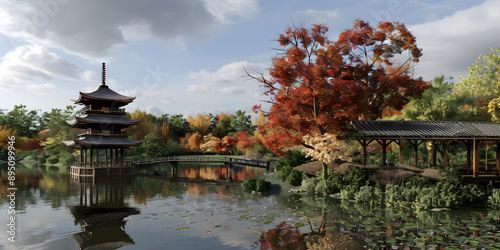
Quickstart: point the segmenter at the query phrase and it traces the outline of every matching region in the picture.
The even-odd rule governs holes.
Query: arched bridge
[[[268,173],[270,166],[270,161],[258,160],[253,160],[243,159],[231,157],[222,157],[224,156],[217,157],[195,156],[167,156],[165,157],[148,158],[134,161],[133,162],[135,166],[148,165],[160,163],[164,163],[168,162],[175,166],[172,170],[173,170],[173,176],[177,176],[177,164],[180,162],[186,162],[209,163],[219,163],[224,164],[227,168],[231,168],[234,165],[241,165],[254,167],[265,168]]]

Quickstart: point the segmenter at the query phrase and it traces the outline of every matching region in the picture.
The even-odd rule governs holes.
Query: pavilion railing
[[[72,163],[72,166],[77,167],[96,167],[100,168],[115,167],[133,167],[134,165],[132,161],[124,161],[123,163],[119,162],[119,163],[112,162],[105,163],[107,162],[80,162],[76,161]]]

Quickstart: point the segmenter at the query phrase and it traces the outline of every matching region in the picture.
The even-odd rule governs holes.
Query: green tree
[[[485,120],[489,120],[491,115],[487,113],[488,109],[488,106],[493,99],[500,97],[500,48],[494,49],[490,47],[490,53],[486,55],[479,55],[475,62],[471,67],[467,67],[469,73],[467,77],[461,79],[455,86],[456,94],[460,96],[465,96],[468,98],[474,98],[470,101],[470,105],[477,110],[476,119]]]
[[[39,110],[27,110],[25,105],[15,105],[13,110],[9,111],[8,113],[4,113],[4,111],[1,111],[0,116],[1,116],[0,121],[0,125],[9,125],[9,127],[15,131],[18,136],[23,137],[31,137],[39,132],[39,116],[38,114]]]
[[[234,115],[231,116],[231,127],[232,127],[237,131],[246,131],[252,133],[252,135],[255,130],[255,128],[252,124],[250,115],[246,115],[246,111],[237,110]]]
[[[78,133],[78,131],[71,128],[67,121],[74,118],[75,112],[74,106],[66,106],[65,110],[55,108],[51,110],[51,112],[46,115],[48,118],[45,122],[45,128],[50,131],[46,134],[47,140],[41,143],[47,153],[51,155],[59,154],[60,152],[69,151],[68,147],[61,141],[65,141],[74,139]]]
[[[456,90],[461,93],[476,97],[479,102],[485,107],[492,99],[500,96],[500,47],[494,50],[490,47],[490,53],[486,55],[479,55],[475,62],[471,67],[467,67],[469,73],[467,77],[461,79],[455,86]]]

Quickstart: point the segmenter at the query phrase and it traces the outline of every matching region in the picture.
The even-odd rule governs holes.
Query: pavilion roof
[[[141,144],[143,140],[131,140],[127,138],[119,137],[111,137],[100,136],[96,137],[87,137],[82,139],[78,139],[73,141],[63,141],[67,146],[76,147],[80,146],[105,147],[126,147],[137,146]]]
[[[351,124],[354,130],[347,133],[346,137],[357,139],[471,139],[475,138],[480,139],[500,139],[500,124],[491,122],[465,121],[415,121],[393,120],[381,120],[369,121],[362,120],[358,121],[352,121]]]

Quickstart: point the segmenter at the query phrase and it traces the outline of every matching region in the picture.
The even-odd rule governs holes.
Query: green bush
[[[271,167],[278,171],[282,170],[282,168],[286,166],[290,167],[289,161],[288,158],[282,157],[281,156],[278,160],[274,161],[271,163]]]
[[[441,168],[439,169],[439,173],[441,177],[440,181],[445,182],[447,182],[453,184],[458,184],[462,183],[463,178],[461,174],[458,172],[458,168],[454,167],[451,167],[447,168]]]
[[[338,192],[338,190],[334,183],[330,180],[320,179],[315,188],[315,192],[316,194],[325,195],[332,194]]]
[[[341,199],[348,200],[350,200],[354,199],[355,195],[359,189],[360,188],[353,185],[348,185],[341,189],[340,194]]]
[[[288,176],[287,175],[286,181],[290,183],[291,185],[296,186],[300,186],[302,182],[302,172],[295,169],[292,169]]]
[[[301,150],[292,150],[288,151],[288,156],[289,154],[290,158],[288,158],[288,165],[295,167],[311,161],[311,157],[310,157],[306,155],[308,154]]]
[[[70,166],[76,159],[76,157],[71,153],[65,152],[61,152],[59,156],[59,162],[60,162],[65,166]]]
[[[492,192],[491,196],[488,197],[488,202],[490,205],[491,206],[495,208],[500,208],[500,189],[493,189]]]
[[[351,185],[355,187],[357,192],[361,186],[365,186],[367,182],[369,179],[369,173],[368,169],[363,168],[362,170],[361,168],[354,166],[350,166],[343,177],[342,185]]]
[[[290,174],[291,173],[293,168],[287,165],[285,166],[283,166],[276,174],[279,179],[284,182]]]
[[[368,186],[362,186],[359,191],[354,196],[355,201],[358,202],[365,202],[373,204],[382,204],[384,197],[384,191],[377,187],[366,185]]]
[[[410,188],[420,188],[429,187],[433,184],[431,180],[427,178],[419,176],[414,176],[410,178],[410,180],[405,183],[405,187]]]
[[[259,192],[265,192],[270,191],[271,184],[270,182],[263,179],[258,179],[256,183],[256,191]]]
[[[48,156],[44,153],[42,153],[38,158],[38,162],[41,164],[45,164],[47,160]]]
[[[257,188],[257,178],[252,178],[248,180],[243,182],[241,185],[242,189],[247,192],[255,191]]]
[[[265,192],[270,191],[271,182],[270,184],[270,182],[263,179],[253,178],[250,179],[246,181],[241,184],[243,190],[247,192],[257,191],[258,192]]]
[[[47,158],[47,162],[51,164],[57,164],[59,161],[59,159],[57,155],[51,155],[51,156]]]
[[[313,178],[304,178],[301,185],[302,189],[308,193],[311,194],[315,193],[316,186],[321,179],[319,178],[311,177]]]

